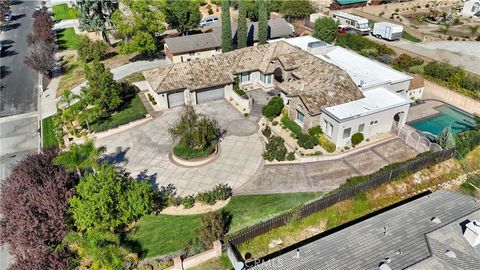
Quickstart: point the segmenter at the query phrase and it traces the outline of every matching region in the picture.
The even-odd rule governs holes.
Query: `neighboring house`
[[[442,190],[421,197],[373,216],[342,229],[328,233],[328,231],[276,252],[265,260],[257,260],[258,264],[249,269],[255,270],[280,269],[287,270],[314,269],[318,270],[337,269],[374,269],[385,270],[398,269],[425,270],[442,269],[447,270],[472,269],[480,269],[480,202],[469,196],[451,191]]]
[[[330,10],[337,10],[353,8],[366,6],[368,1],[366,0],[333,0],[333,1],[330,5]]]
[[[409,88],[407,91],[407,95],[412,101],[413,102],[422,98],[423,93],[424,89],[424,81],[423,77],[417,74],[414,74],[413,77],[412,81],[410,83]]]
[[[205,33],[185,36],[181,36],[172,38],[166,38],[164,47],[165,51],[166,58],[174,63],[185,62],[197,59],[208,58],[221,53],[221,38],[218,34],[213,32],[208,32],[210,33]]]
[[[221,53],[221,22],[218,22],[205,29],[210,32],[199,34],[177,37],[165,39],[165,52],[167,59],[174,63],[185,62],[197,59],[209,58],[213,56]],[[291,36],[293,32],[292,26],[283,18],[269,19],[268,40]],[[248,23],[248,38],[247,42],[249,46],[256,45],[258,42],[258,22]],[[238,25],[232,24],[232,42],[236,45],[237,41],[237,37],[236,33]]]
[[[143,73],[150,87],[150,92],[162,110],[186,104],[197,104],[220,99],[232,97],[234,79],[239,78],[240,87],[259,88],[268,91],[274,89],[284,100],[289,110],[289,116],[305,129],[318,125],[322,127],[327,137],[340,147],[350,144],[351,135],[357,132],[363,132],[366,138],[390,131],[394,121],[403,127],[409,107],[409,100],[382,87],[372,89],[370,93],[363,93],[347,72],[337,66],[285,42],[277,42],[269,44],[249,47],[222,54],[206,59],[200,59],[186,63],[179,63],[150,70]]]
[[[467,0],[469,1],[465,1],[461,12],[462,15],[467,17],[471,17],[471,16],[475,17],[480,18],[480,0]]]

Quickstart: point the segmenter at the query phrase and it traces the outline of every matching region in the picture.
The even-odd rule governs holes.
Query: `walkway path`
[[[395,139],[389,141],[365,150],[339,159],[299,164],[266,165],[252,178],[242,186],[234,190],[234,193],[239,195],[244,194],[288,193],[293,192],[331,191],[337,188],[350,177],[358,175],[366,175],[374,172],[391,163],[406,160],[419,154],[399,139]]]
[[[168,60],[162,59],[159,59],[151,61],[138,61],[129,63],[111,70],[114,76],[114,80],[118,80],[136,72],[140,72],[146,70],[158,67],[169,64]],[[42,96],[41,103],[41,118],[43,119],[50,116],[55,114],[57,111],[56,104],[59,98],[56,98],[56,94],[60,78],[58,77],[52,79],[49,86]],[[79,95],[81,88],[87,85],[86,81],[81,84],[71,89],[72,93]]]
[[[79,26],[79,22],[78,19],[71,19],[67,20],[62,20],[54,25],[53,29],[55,30],[69,28],[77,27]]]

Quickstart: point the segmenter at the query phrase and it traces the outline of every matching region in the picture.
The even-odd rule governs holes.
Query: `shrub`
[[[195,203],[195,197],[191,195],[189,195],[185,197],[182,200],[182,204],[185,209],[189,209],[193,207]]]
[[[351,142],[353,146],[357,145],[363,141],[364,140],[364,136],[363,133],[357,133],[353,134],[351,138]]]
[[[289,152],[287,155],[287,159],[288,161],[292,161],[295,160],[295,153],[293,152]]]
[[[338,22],[332,18],[330,17],[321,17],[314,22],[314,31],[313,36],[316,38],[326,42],[329,43],[333,42],[335,39],[337,34],[337,30]]]
[[[467,181],[469,183],[477,187],[478,188],[480,188],[480,175],[472,174],[468,176]]]
[[[175,155],[184,159],[191,160],[189,159],[194,159],[206,157],[208,156],[214,151],[215,147],[213,147],[205,149],[196,149],[184,144],[177,144],[176,146],[175,144],[173,151]]]
[[[278,121],[274,120],[272,123],[273,127],[274,126],[278,125]]]
[[[396,58],[393,63],[394,68],[405,71],[408,71],[411,67],[421,65],[423,65],[424,61],[421,59],[416,57],[412,57],[406,54],[402,54]]]
[[[271,135],[271,130],[269,126],[268,125],[262,130],[262,134],[267,138],[269,138]]]
[[[283,103],[283,99],[277,96],[273,97],[269,100],[269,101],[262,109],[262,114],[266,117],[270,119],[271,119],[279,115],[280,115],[281,112],[284,106]]]
[[[245,96],[246,94],[246,93],[243,89],[239,88],[236,88],[234,89],[235,93],[236,93],[241,96]]]
[[[399,8],[396,8],[395,11],[396,12],[398,13],[400,10]]]
[[[378,56],[386,54],[387,55],[395,55],[395,51],[383,44],[379,44],[373,41],[372,41],[365,37],[351,34],[343,35],[338,37],[337,45],[344,47],[346,47],[358,52],[363,55],[366,56],[378,57]]]
[[[281,120],[281,123],[287,128],[296,136],[302,132],[302,128],[294,121],[289,118],[284,116]]]
[[[210,205],[214,205],[217,201],[222,200],[226,200],[232,196],[232,189],[229,185],[225,184],[218,184],[211,190],[197,194],[197,198],[196,196],[197,201]]]
[[[158,104],[156,102],[156,101],[153,96],[149,93],[148,94],[148,98],[150,102],[154,105]]]
[[[214,13],[213,9],[210,7],[208,10],[208,14],[211,15]]]
[[[298,145],[303,148],[306,149],[313,149],[314,147],[314,146],[318,145],[318,138],[314,136],[308,135],[310,134],[300,133],[298,136]]]
[[[284,160],[287,153],[287,150],[284,144],[284,139],[278,136],[271,136],[266,146],[265,152],[263,154],[264,159],[271,161],[275,160],[282,161]]]
[[[202,215],[200,219],[200,227],[196,231],[198,238],[205,248],[210,248],[212,243],[217,240],[222,238],[228,230],[228,218],[226,213],[222,212],[223,213],[213,212],[209,212],[209,213]]]
[[[205,204],[212,205],[214,205],[216,202],[214,195],[210,192],[206,191],[208,192],[201,192],[197,194],[196,199],[196,200]]]
[[[308,133],[312,136],[317,136],[323,133],[322,129],[318,124],[317,126],[311,127],[308,131]]]
[[[323,134],[318,137],[319,143],[319,145],[323,148],[328,152],[331,153],[335,151],[336,149],[336,145],[332,142],[324,135]]]

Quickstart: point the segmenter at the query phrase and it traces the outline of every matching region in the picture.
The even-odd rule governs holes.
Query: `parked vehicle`
[[[11,12],[6,12],[4,15],[4,20],[7,22],[11,21],[12,15],[11,17]]]
[[[218,17],[214,16],[212,17],[205,18],[201,20],[199,25],[201,26],[199,27],[205,27],[210,25],[218,21],[219,19]]]
[[[357,34],[357,31],[356,30],[352,28],[339,26],[337,30],[337,33],[342,34]]]
[[[401,37],[403,32],[403,26],[387,22],[378,22],[374,24],[373,28],[372,35],[378,38],[380,38],[392,41],[395,40],[400,40]]]
[[[338,22],[340,27],[354,29],[358,34],[363,35],[368,35],[370,32],[370,27],[367,19],[357,16],[343,12],[337,12],[332,14],[332,18],[334,18]]]

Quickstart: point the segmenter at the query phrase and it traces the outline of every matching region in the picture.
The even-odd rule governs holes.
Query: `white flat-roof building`
[[[350,144],[351,135],[358,132],[363,133],[365,138],[369,138],[380,134],[390,132],[393,122],[397,121],[402,127],[406,120],[410,104],[410,100],[402,95],[394,93],[382,87],[363,92],[364,98],[350,102],[322,109],[320,125],[326,136],[339,147]]]
[[[366,90],[381,86],[391,91],[406,95],[406,91],[409,89],[409,85],[413,77],[407,74],[400,72],[385,65],[379,62],[360,55],[354,52],[338,46],[334,46],[315,38],[311,36],[304,36],[295,38],[274,40],[269,42],[276,42],[282,40],[292,45],[300,48],[326,61],[336,65],[346,71],[357,85],[361,87],[362,90]]]

